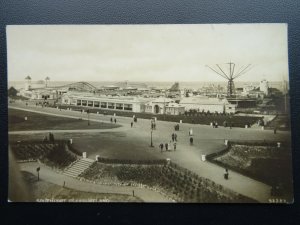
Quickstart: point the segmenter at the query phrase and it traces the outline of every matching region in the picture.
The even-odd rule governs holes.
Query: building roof
[[[68,92],[63,95],[63,97],[67,97],[77,99],[95,101],[105,101],[109,102],[110,101],[126,103],[144,103],[149,102],[149,98],[144,98],[124,96],[112,96],[96,95],[92,93],[84,93],[72,92]]]
[[[211,105],[218,105],[229,104],[227,100],[225,99],[214,98],[210,98],[202,96],[200,97],[189,97],[183,98],[180,100],[180,104],[194,104]]]
[[[171,108],[183,108],[186,106],[179,105],[181,104],[173,103],[168,103],[170,104],[166,105],[166,107]]]
[[[167,103],[174,102],[174,99],[162,97],[157,98],[152,99],[152,101],[150,102],[155,103]]]

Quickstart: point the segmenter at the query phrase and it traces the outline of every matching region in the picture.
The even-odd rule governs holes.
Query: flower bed
[[[62,169],[66,167],[77,159],[76,155],[68,150],[67,146],[65,141],[59,141],[51,143],[45,143],[38,141],[26,141],[18,143],[11,143],[10,145],[11,149],[17,160],[22,162],[27,161],[34,161],[38,160],[42,162],[51,167],[56,167],[54,168]]]
[[[231,191],[207,179],[202,178],[191,172],[173,163],[158,165],[144,165],[106,164],[97,162],[82,174],[80,175],[83,179],[98,183],[108,183],[118,185],[123,185],[144,186],[163,193],[168,197],[178,202],[254,202],[254,201]]]

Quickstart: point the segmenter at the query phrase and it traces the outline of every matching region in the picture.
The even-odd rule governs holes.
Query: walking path
[[[155,147],[151,153],[162,158],[169,158],[177,164],[194,172],[200,176],[207,178],[236,192],[261,202],[267,202],[271,198],[270,193],[271,187],[267,185],[235,172],[230,171],[229,180],[223,178],[224,169],[214,164],[201,160],[201,154],[205,154],[209,151],[221,151],[224,147],[224,139],[231,140],[259,140],[282,141],[286,140],[290,138],[290,132],[281,132],[274,135],[273,131],[263,130],[259,131],[254,129],[236,128],[231,129],[222,127],[214,128],[206,125],[192,124],[180,124],[180,131],[177,132],[178,136],[177,148],[176,152],[166,152],[160,153],[158,147],[159,143],[168,143],[171,138],[170,136],[174,130],[175,122],[157,121],[157,130],[153,130],[153,140]],[[96,132],[124,131],[127,135],[128,142],[136,140],[149,140],[150,131],[150,121],[146,119],[138,119],[138,123],[134,124],[134,128],[129,128],[132,118],[122,117],[117,117],[118,123],[124,126],[108,130],[79,130],[73,131],[83,133]],[[73,118],[77,118],[82,113],[75,111],[65,110],[61,110],[51,108],[29,107],[28,105],[27,111],[42,113],[50,115],[61,116]],[[102,122],[109,122],[111,117],[102,115],[90,114],[90,120]],[[194,145],[190,146],[188,142],[188,129],[193,128],[194,138]],[[25,105],[20,107],[13,107],[16,109],[24,110]],[[54,131],[50,132],[72,132],[64,130]],[[42,132],[40,131],[25,131],[22,133],[31,132]],[[17,134],[17,130],[15,131],[8,134]]]
[[[132,191],[134,191],[135,196],[139,197],[145,202],[172,202],[161,194],[155,191],[145,188],[121,186],[112,186],[93,183],[84,182],[79,180],[54,171],[42,164],[35,162],[30,162],[28,163],[19,163],[20,170],[29,172],[35,174],[36,172],[36,168],[40,166],[40,171],[39,173],[40,179],[58,185],[63,186],[64,182],[66,187],[76,190],[88,192],[100,193],[123,194],[132,195]]]

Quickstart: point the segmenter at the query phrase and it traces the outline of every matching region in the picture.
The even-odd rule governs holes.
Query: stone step
[[[64,172],[65,175],[73,177],[77,177],[87,169],[93,164],[94,160],[88,159],[86,159],[82,158],[76,162],[71,166]]]

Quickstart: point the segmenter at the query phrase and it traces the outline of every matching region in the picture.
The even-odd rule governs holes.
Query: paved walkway
[[[120,186],[113,186],[84,182],[79,180],[54,171],[42,164],[35,162],[30,162],[28,163],[19,163],[20,170],[25,171],[36,174],[36,168],[40,166],[40,179],[55,184],[63,186],[64,181],[66,187],[76,190],[88,192],[101,193],[121,194],[132,195],[132,191],[134,190],[134,194],[145,202],[172,202],[161,194],[155,191],[145,188],[134,187]]]
[[[290,132],[279,132],[275,135],[270,130],[259,130],[240,128],[235,128],[231,129],[222,127],[214,128],[206,125],[190,124],[180,124],[180,130],[178,133],[178,143],[176,152],[168,152],[160,153],[158,147],[159,143],[165,143],[170,141],[170,136],[174,131],[174,127],[175,123],[163,121],[157,121],[157,130],[153,131],[153,140],[155,147],[151,153],[157,155],[162,158],[169,158],[179,165],[196,173],[201,177],[205,177],[236,192],[261,202],[267,202],[270,197],[270,186],[262,183],[240,174],[230,171],[230,180],[224,180],[223,175],[224,169],[214,164],[201,161],[201,154],[206,154],[215,151],[220,151],[224,146],[224,139],[235,140],[261,140],[282,141],[290,139]],[[150,134],[150,121],[146,119],[138,119],[138,123],[134,123],[134,128],[129,128],[132,118],[122,117],[117,117],[118,124],[121,124],[123,127],[111,129],[110,131],[126,131],[128,141],[139,140],[149,140]],[[50,115],[61,116],[73,118],[77,118],[81,113],[76,111],[64,110],[61,111],[54,108],[46,108],[27,106],[14,107],[22,110],[26,107],[28,111],[43,113]],[[110,122],[111,116],[107,116],[94,114],[90,114],[90,119],[94,121],[105,122]],[[190,146],[188,140],[189,140],[188,131],[192,127],[194,134],[194,145]],[[99,131],[83,130],[79,132],[109,132],[108,129]],[[65,131],[57,131],[60,132],[67,132]]]

